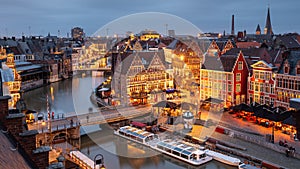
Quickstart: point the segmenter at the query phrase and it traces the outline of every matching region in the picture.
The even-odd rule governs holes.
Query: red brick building
[[[217,98],[226,101],[226,105],[230,106],[246,102],[247,96],[247,78],[249,73],[249,69],[246,61],[242,52],[237,55],[223,55],[220,57],[213,55],[206,55],[204,63],[200,72],[200,78],[201,76],[200,85],[200,99],[204,100],[210,97]]]

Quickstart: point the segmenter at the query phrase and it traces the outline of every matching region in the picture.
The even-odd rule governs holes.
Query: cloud
[[[11,0],[1,2],[0,11],[1,19],[0,32],[0,36],[10,32],[9,34],[19,34],[22,32],[28,32],[28,27],[31,26],[32,33],[41,34],[43,29],[45,33],[52,32],[55,34],[59,28],[64,36],[73,26],[82,26],[88,35],[92,35],[95,31],[109,22],[126,15],[143,12],[160,12],[173,14],[183,18],[191,22],[204,31],[221,32],[230,30],[230,23],[231,15],[235,13],[236,23],[236,28],[242,30],[246,29],[250,32],[254,32],[257,23],[264,27],[268,1],[255,0],[247,1],[233,0],[229,1],[219,0],[191,0],[187,1],[177,0],[153,0],[149,1],[135,0],[120,0],[122,1],[112,0],[109,1],[105,0],[54,0],[50,1],[32,0]],[[286,30],[300,30],[300,23],[296,22],[293,18],[300,18],[300,13],[298,9],[300,5],[300,1],[286,1],[274,0],[271,4],[271,17],[275,33],[278,32],[286,32]],[[292,29],[290,25],[293,25]]]

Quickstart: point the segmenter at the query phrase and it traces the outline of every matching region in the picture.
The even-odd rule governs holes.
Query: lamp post
[[[98,169],[106,169],[104,165],[104,158],[102,154],[97,154],[94,158],[94,169],[96,169],[96,166],[98,165],[101,167]]]

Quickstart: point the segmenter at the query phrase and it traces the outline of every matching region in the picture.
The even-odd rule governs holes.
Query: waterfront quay
[[[105,166],[113,168],[137,168],[137,166],[151,166],[155,168],[154,164],[156,164],[162,168],[187,168],[181,166],[182,164],[174,161],[170,162],[168,157],[159,155],[162,160],[157,160],[155,156],[150,161],[139,159],[140,160],[145,161],[141,164],[136,160],[120,156],[113,152],[114,147],[116,143],[114,140],[117,139],[113,136],[111,127],[105,127],[105,124],[101,124],[101,130],[81,137],[81,152],[93,159],[96,154],[101,152],[105,157]],[[80,97],[84,100],[78,105],[73,105],[76,107],[84,112],[88,112],[89,108],[92,107],[94,111],[102,110],[89,101],[91,93],[88,86],[92,86],[93,78],[91,77],[86,77],[84,78],[75,79],[53,84],[43,89],[37,89],[37,91],[32,91],[25,93],[24,97],[26,98],[34,94],[34,97],[40,98],[47,95],[42,92],[53,88],[54,94],[53,92],[54,99],[52,102],[52,108],[55,113],[59,112],[63,112],[62,108],[66,110],[66,112],[74,112],[75,108],[70,110],[70,107],[64,106],[73,104],[73,100],[70,95],[64,95],[64,93],[68,93],[68,89],[63,86],[69,86],[74,81],[78,90],[84,90],[81,92],[77,91],[75,94],[76,97]],[[259,145],[233,137],[215,132],[211,137],[216,139],[221,140],[238,145],[247,149],[246,151],[240,150],[236,150],[249,155],[278,164],[287,168],[293,168],[297,165],[299,161],[291,157],[286,157],[285,154],[276,152],[267,148],[263,148]],[[263,129],[265,129],[265,133],[260,133],[263,135],[271,131],[271,128],[265,128],[266,127],[256,125],[235,117],[231,114],[225,112],[222,117],[223,123],[230,124],[230,126],[226,125],[218,125],[221,127],[230,129],[233,131],[239,132],[246,134],[245,130],[248,128],[252,132],[258,132]],[[40,109],[42,113],[47,111],[43,105],[46,105],[46,99],[41,99],[31,100],[25,99],[29,104],[29,108],[34,107]],[[223,168],[227,168],[227,166],[214,162],[209,165],[213,168],[217,166]],[[191,133],[199,133],[196,129],[202,126],[197,125]],[[135,110],[140,106],[136,106],[126,109],[129,111]],[[275,141],[278,142],[280,134],[275,134]],[[87,122],[86,114],[82,117],[83,123]],[[265,137],[260,136],[261,142],[266,142]],[[134,151],[139,152],[142,147],[134,148]],[[73,113],[65,113],[64,117],[66,118]],[[254,134],[247,134],[251,137],[258,137]],[[288,143],[293,143],[292,140],[287,138]],[[119,161],[119,164],[112,163],[114,160]],[[93,115],[91,112],[91,117],[89,120],[93,121]],[[116,111],[116,109],[113,111],[108,109],[107,113]],[[278,157],[286,160],[278,161]],[[203,111],[202,118],[206,118]],[[271,154],[268,157],[263,154]],[[64,103],[60,102],[65,99]],[[98,116],[103,116],[98,112],[99,113]],[[69,125],[70,121],[66,123]],[[99,137],[100,134],[103,137]]]

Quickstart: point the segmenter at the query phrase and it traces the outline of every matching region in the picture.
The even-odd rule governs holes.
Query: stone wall
[[[8,100],[12,97],[8,96],[0,96],[0,122],[3,124],[7,115],[8,115]]]

